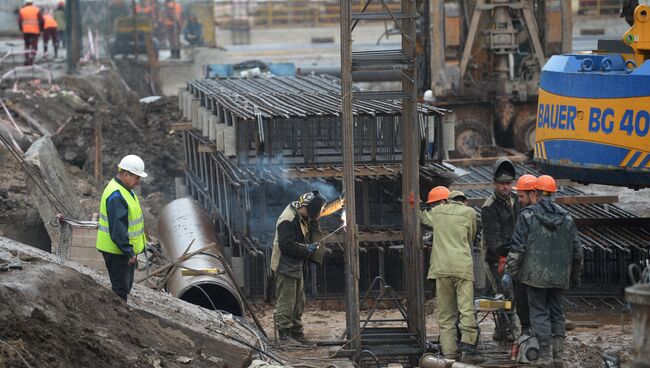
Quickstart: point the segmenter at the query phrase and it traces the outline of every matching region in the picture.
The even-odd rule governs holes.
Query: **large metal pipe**
[[[158,221],[158,230],[163,254],[168,258],[174,260],[180,258],[191,242],[192,245],[188,252],[196,251],[212,243],[220,247],[214,225],[205,210],[195,201],[189,198],[182,198],[169,203],[163,210]],[[218,309],[226,311],[238,316],[243,316],[243,304],[233,280],[224,273],[214,275],[183,276],[180,269],[176,269],[167,283],[167,288],[172,295],[182,300],[210,309]],[[200,270],[217,269],[225,272],[224,266],[218,257],[221,252],[216,250],[209,250],[192,257],[182,263],[186,267]]]
[[[630,303],[630,307],[632,314],[633,338],[632,342],[634,353],[632,367],[637,368],[649,367],[650,357],[650,284],[638,283],[625,289],[626,296],[626,300]]]

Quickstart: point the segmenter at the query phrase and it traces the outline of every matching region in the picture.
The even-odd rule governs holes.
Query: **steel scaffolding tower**
[[[416,0],[401,1],[400,11],[391,11],[385,0],[379,0],[384,12],[365,12],[371,0],[366,0],[361,12],[352,13],[352,0],[341,0],[341,80],[344,189],[346,193],[346,207],[348,223],[346,238],[346,278],[347,336],[354,351],[368,350],[377,355],[381,354],[382,342],[389,344],[394,355],[398,355],[396,343],[402,342],[404,355],[414,356],[424,351],[426,333],[424,311],[424,277],[422,249],[420,245],[418,144],[420,132],[417,117],[416,21],[417,17]],[[402,109],[400,129],[403,148],[402,171],[402,201],[404,245],[404,275],[408,310],[405,329],[377,329],[371,332],[360,328],[359,311],[359,253],[355,215],[355,209],[353,145],[354,139],[353,100],[402,100]],[[401,49],[393,50],[378,49],[353,52],[352,33],[359,21],[376,20],[394,21],[401,37]],[[353,92],[353,71],[372,71],[378,73],[397,70],[402,74],[400,90]]]

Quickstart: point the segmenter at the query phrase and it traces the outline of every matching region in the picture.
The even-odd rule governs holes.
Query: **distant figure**
[[[43,50],[46,55],[48,51],[48,44],[50,39],[52,39],[53,46],[54,50],[54,58],[58,57],[58,25],[56,21],[51,14],[46,14],[43,16],[44,22],[43,43]]]
[[[117,176],[106,185],[100,201],[100,213],[96,247],[102,253],[110,279],[113,292],[126,302],[133,284],[134,274],[137,267],[137,255],[145,250],[146,238],[144,227],[144,216],[137,196],[132,190],[140,183],[140,179],[147,176],[143,160],[135,155],[127,155],[119,163]]]
[[[183,32],[185,40],[192,46],[203,46],[203,39],[202,30],[203,32],[202,24],[198,22],[195,15],[190,15],[188,18],[188,22],[185,27]]]
[[[66,47],[66,31],[65,10],[65,6],[64,1],[59,1],[58,5],[54,12],[54,18],[57,24],[58,28],[58,39],[62,47]]]
[[[29,51],[25,55],[25,60],[24,65],[33,65],[35,56],[37,52],[38,39],[44,27],[44,20],[40,9],[33,5],[33,1],[29,0],[26,0],[24,6],[19,11],[18,25],[20,30],[24,35],[25,51]]]
[[[182,9],[180,4],[173,0],[165,0],[165,6],[161,13],[162,22],[166,29],[172,59],[180,59],[180,32],[182,28]]]

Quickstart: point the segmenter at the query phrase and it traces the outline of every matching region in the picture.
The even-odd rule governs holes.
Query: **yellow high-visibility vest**
[[[131,193],[114,179],[112,179],[105,188],[100,203],[100,214],[97,239],[96,244],[96,248],[101,251],[114,254],[124,254],[113,241],[110,236],[108,217],[106,203],[110,195],[119,190],[128,205],[128,234],[129,242],[133,247],[134,254],[142,253],[146,243],[146,239],[144,231],[144,217],[137,196]]]

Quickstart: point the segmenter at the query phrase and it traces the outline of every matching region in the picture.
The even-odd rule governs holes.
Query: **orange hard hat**
[[[521,176],[518,180],[516,186],[512,189],[519,191],[532,191],[536,190],[536,185],[538,180],[534,175],[528,174],[526,174]]]
[[[548,175],[543,175],[538,178],[536,186],[536,189],[541,191],[554,193],[557,192],[557,186],[555,181],[554,178]]]
[[[428,198],[426,203],[429,204],[443,200],[447,200],[450,192],[449,189],[443,186],[438,186],[431,189],[431,190],[428,194]]]

